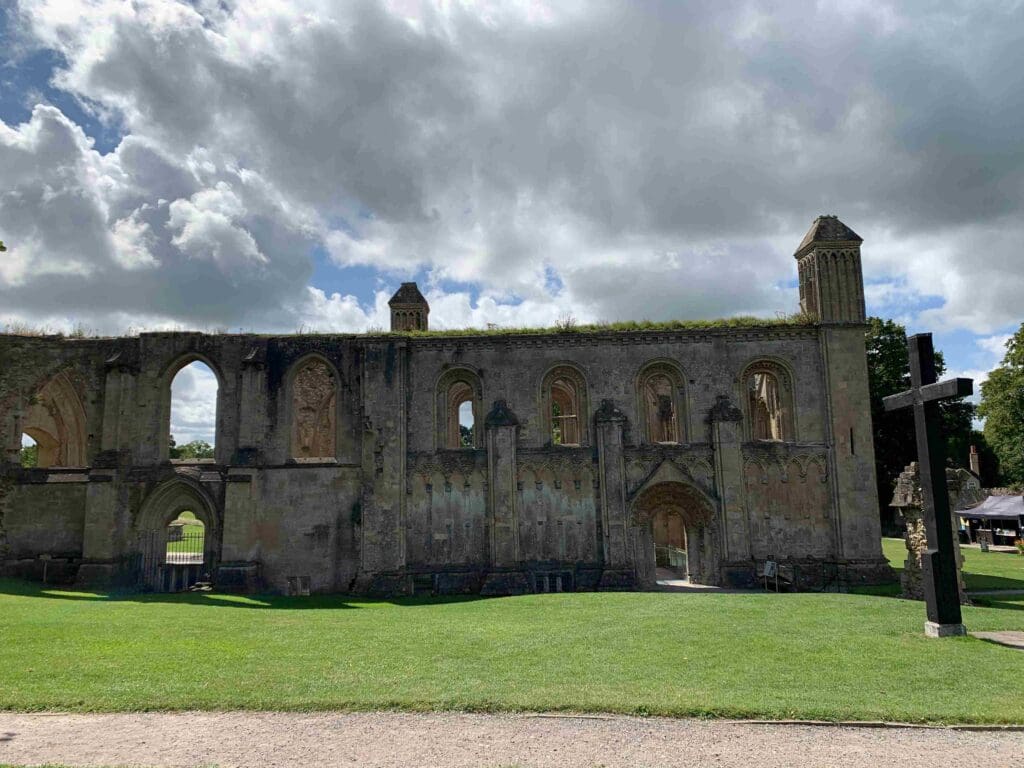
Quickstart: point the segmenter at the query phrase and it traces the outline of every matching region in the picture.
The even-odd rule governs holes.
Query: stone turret
[[[424,331],[428,330],[429,305],[415,282],[404,282],[388,302],[391,312],[391,332],[412,331]]]
[[[798,264],[801,310],[816,321],[824,323],[865,323],[866,316],[860,246],[863,239],[833,215],[822,215],[817,218],[801,242],[795,254]]]

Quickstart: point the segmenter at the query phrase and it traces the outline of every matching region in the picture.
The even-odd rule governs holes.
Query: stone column
[[[122,485],[125,471],[132,460],[135,435],[132,419],[138,373],[137,356],[134,349],[130,347],[119,351],[107,360],[99,452],[94,458],[87,488],[83,529],[83,562],[77,577],[77,585],[85,587],[107,587],[116,579],[116,561],[119,556],[136,548],[129,522],[122,523],[127,502]]]
[[[609,400],[603,400],[596,414],[596,419],[601,512],[602,519],[604,560],[606,568],[631,568],[626,531],[628,524],[628,513],[626,501],[625,468],[623,454],[623,432],[626,416]]]
[[[237,465],[249,466],[266,461],[263,455],[263,439],[266,432],[267,381],[266,368],[266,347],[262,344],[253,347],[242,360],[237,406],[236,419],[238,426],[238,444],[230,463]]]
[[[530,591],[526,574],[515,570],[519,562],[519,527],[517,501],[518,496],[516,455],[519,421],[505,400],[496,400],[485,420],[486,441],[488,456],[488,521],[492,572],[486,577],[481,594],[517,594]]]
[[[742,434],[742,412],[724,395],[719,395],[709,415],[714,456],[715,486],[720,502],[718,526],[723,580],[727,583],[744,581],[753,576],[743,477]],[[712,552],[705,551],[709,561],[703,564],[708,575],[712,576],[716,570]],[[715,529],[713,522],[707,528]]]
[[[648,560],[653,561],[653,555],[646,551],[646,545],[654,546],[652,542],[647,542],[641,532],[631,529],[626,501],[626,478],[623,446],[623,434],[626,418],[611,400],[604,399],[595,415],[599,468],[599,483],[604,565],[600,585],[604,589],[632,587],[653,579],[653,574],[646,574]]]

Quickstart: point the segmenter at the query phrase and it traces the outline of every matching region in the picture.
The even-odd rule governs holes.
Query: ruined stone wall
[[[48,476],[34,473],[23,473],[20,478],[21,482],[14,483],[6,500],[3,522],[7,544],[6,558],[18,560],[46,555],[60,558],[81,559],[83,546],[83,531],[87,476],[81,475]]]
[[[22,418],[36,392],[59,373],[71,382],[84,409],[87,465],[73,491],[45,481],[62,470],[35,470],[43,480],[32,486],[8,464],[4,475],[14,484],[3,526],[7,549],[37,553],[46,532],[54,532],[64,549],[80,551],[85,577],[108,577],[146,531],[159,530],[185,504],[201,509],[212,525],[217,566],[257,564],[265,587],[283,591],[292,577],[308,577],[312,591],[406,592],[422,586],[442,591],[510,592],[552,588],[626,587],[649,583],[654,574],[650,521],[634,513],[634,500],[657,484],[694,491],[708,511],[690,530],[700,549],[699,578],[710,583],[744,583],[763,559],[793,560],[858,558],[879,562],[876,507],[852,495],[874,488],[869,451],[848,466],[844,413],[860,410],[852,425],[870,451],[865,379],[853,345],[835,345],[821,326],[486,336],[275,336],[162,333],[119,339],[73,340],[0,336],[0,435],[9,462],[17,456]],[[170,463],[167,448],[171,381],[180,368],[198,359],[218,377],[215,460],[207,462]],[[751,438],[746,372],[754,363],[777,372],[787,410],[785,443],[760,443]],[[678,377],[678,444],[651,444],[646,435],[640,373],[653,363]],[[579,386],[578,445],[552,445],[550,383],[556,369]],[[454,377],[473,391],[475,436],[471,448],[448,448],[442,386]],[[45,503],[50,511],[32,518],[32,509]]]

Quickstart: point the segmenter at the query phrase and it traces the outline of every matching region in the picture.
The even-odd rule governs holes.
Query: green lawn
[[[966,586],[969,591],[980,590],[1024,590],[1024,558],[1017,553],[993,552],[984,553],[977,549],[966,547],[962,549],[964,556],[964,573]],[[907,554],[903,539],[885,537],[882,541],[884,554],[895,569],[901,570]]]
[[[356,709],[577,710],[676,715],[970,722],[1024,722],[1024,653],[970,638],[931,640],[923,637],[923,604],[884,597],[834,594],[731,594],[586,593],[493,599],[356,600],[342,596],[303,598],[244,598],[209,593],[120,597],[55,591],[16,581],[0,581],[0,709],[97,711],[163,709]],[[995,607],[967,607],[964,618],[971,629],[1024,629],[1024,598],[1009,598]]]

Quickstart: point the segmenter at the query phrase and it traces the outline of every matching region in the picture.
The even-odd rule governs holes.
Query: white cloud
[[[203,363],[195,362],[181,369],[172,381],[172,397],[170,431],[178,445],[202,439],[212,445],[214,441],[216,412],[216,402],[218,385],[216,376],[210,368]]]
[[[103,328],[124,317],[136,324],[355,330],[388,324],[379,293],[368,306],[342,290],[310,288],[310,251],[321,246],[337,265],[371,267],[390,281],[424,270],[430,275],[434,325],[545,324],[567,313],[583,320],[787,313],[796,307],[792,250],[817,212],[836,212],[864,237],[869,300],[903,320],[990,335],[1018,321],[1024,273],[1016,253],[1024,228],[1024,160],[1018,145],[1024,56],[1013,31],[1024,21],[1022,7],[981,3],[948,11],[926,4],[856,3],[782,4],[769,12],[735,4],[405,2],[338,4],[315,0],[240,4],[165,0],[22,0],[17,8],[31,44],[56,50],[66,62],[54,81],[111,124],[126,134],[115,151],[102,156],[74,123],[54,107],[38,107],[24,126],[0,125],[0,234],[11,248],[0,268],[0,300],[12,317],[81,318]],[[914,307],[926,298],[943,306],[918,314]]]

